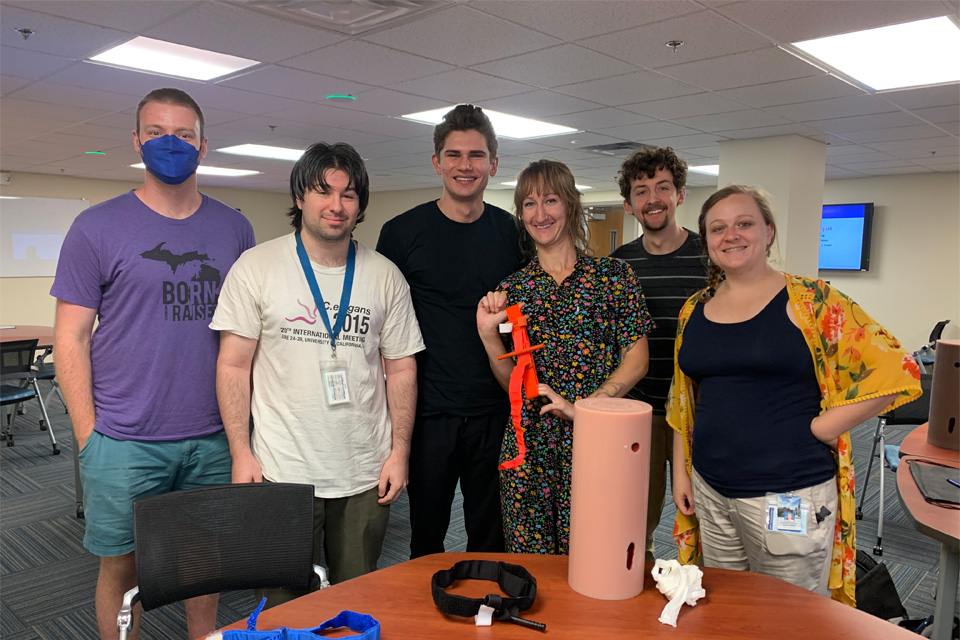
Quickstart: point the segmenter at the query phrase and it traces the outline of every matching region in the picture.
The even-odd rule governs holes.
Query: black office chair
[[[930,397],[933,373],[921,373],[920,380],[922,395],[915,400],[877,417],[877,425],[873,439],[873,443],[859,504],[855,513],[857,519],[863,519],[863,503],[865,498],[873,464],[875,459],[879,458],[880,472],[879,514],[878,518],[877,541],[873,549],[873,554],[879,556],[883,554],[882,542],[884,511],[884,479],[883,466],[885,455],[885,430],[886,426],[905,425],[913,425],[918,426],[929,421]]]
[[[6,446],[14,446],[13,428],[17,414],[17,407],[26,401],[36,397],[47,428],[54,456],[60,452],[42,399],[36,377],[32,368],[38,340],[34,339],[0,343],[0,380],[7,382],[17,381],[17,385],[7,384],[0,385],[0,406],[8,407],[0,439],[6,440]]]
[[[922,373],[927,373],[927,367],[933,365],[935,358],[936,343],[941,337],[945,326],[950,323],[949,319],[937,322],[930,335],[927,344],[914,353],[914,356],[917,361]]]
[[[136,568],[138,586],[125,593],[117,622],[121,640],[125,640],[133,623],[132,608],[139,601],[146,612],[177,601],[228,590],[279,588],[308,589],[317,582],[321,589],[330,585],[324,568],[312,564],[313,542],[313,487],[309,485],[274,483],[226,485],[173,492],[136,501],[133,506]]]

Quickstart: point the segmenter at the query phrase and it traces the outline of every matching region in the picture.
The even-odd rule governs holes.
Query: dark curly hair
[[[356,223],[360,224],[364,220],[365,212],[369,199],[369,181],[368,174],[361,156],[351,145],[341,142],[331,144],[323,142],[317,142],[310,146],[296,162],[290,175],[290,193],[293,200],[293,205],[288,212],[293,227],[299,231],[302,225],[302,210],[297,204],[298,200],[303,203],[305,194],[312,189],[328,189],[324,176],[328,170],[340,170],[347,174],[350,186],[354,189],[358,197],[359,211]]]
[[[498,141],[492,123],[480,107],[468,104],[460,104],[445,114],[442,122],[435,127],[433,138],[436,155],[439,157],[448,136],[452,131],[477,131],[484,136],[491,159],[496,158],[498,150]]]
[[[678,192],[685,187],[687,176],[687,163],[676,155],[672,148],[646,147],[634,152],[623,162],[620,169],[618,181],[621,195],[626,201],[630,201],[630,192],[633,181],[645,176],[651,179],[659,169],[664,169],[670,171],[673,177],[673,183]]]

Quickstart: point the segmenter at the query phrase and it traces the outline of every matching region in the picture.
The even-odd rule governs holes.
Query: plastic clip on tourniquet
[[[533,605],[536,594],[536,579],[522,566],[499,562],[480,560],[467,560],[456,563],[451,569],[438,571],[432,576],[431,586],[433,599],[438,608],[445,614],[467,617],[476,616],[483,606],[492,608],[498,620],[512,622],[531,629],[546,631],[546,625],[519,617],[519,613],[528,609]],[[483,598],[471,598],[447,593],[443,590],[462,578],[496,581],[507,597],[491,593]]]
[[[321,632],[330,629],[347,628],[358,633],[348,637],[363,640],[380,640],[380,623],[376,619],[369,615],[346,610],[342,611],[333,618],[312,629],[290,629],[285,627],[275,630],[256,630],[257,619],[266,603],[266,598],[263,598],[248,620],[246,630],[232,630],[217,632],[209,636],[204,640],[315,640],[319,637],[324,637]]]
[[[508,320],[512,325],[512,336],[514,351],[498,356],[498,360],[516,356],[517,360],[509,381],[509,395],[511,407],[511,416],[519,454],[514,458],[499,465],[498,470],[507,470],[523,465],[526,449],[522,425],[522,409],[525,395],[527,399],[539,396],[537,377],[532,352],[543,348],[543,344],[531,346],[527,330],[527,317],[521,313],[520,304],[507,307]]]

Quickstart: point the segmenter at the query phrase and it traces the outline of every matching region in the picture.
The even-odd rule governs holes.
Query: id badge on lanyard
[[[329,315],[301,237],[299,230],[295,235],[298,255],[306,279],[314,299],[319,315],[322,320],[330,338],[330,354],[322,356],[320,364],[322,383],[326,404],[330,407],[349,405],[351,401],[345,358],[338,358],[336,342],[345,321],[349,308],[356,263],[356,250],[353,240],[349,241],[348,253],[340,302],[334,324],[331,326]]]

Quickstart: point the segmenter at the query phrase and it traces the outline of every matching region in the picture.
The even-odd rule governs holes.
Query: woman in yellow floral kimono
[[[674,438],[673,491],[678,510],[674,533],[681,562],[694,563],[703,551],[704,565],[745,570],[772,575],[854,606],[855,602],[855,496],[849,429],[870,418],[920,396],[919,368],[894,337],[869,317],[854,301],[822,281],[784,274],[772,268],[766,260],[777,233],[769,201],[763,191],[734,184],[715,193],[703,205],[698,223],[709,267],[709,288],[689,299],[681,311],[675,348],[675,371],[667,407],[667,421],[681,437]]]

